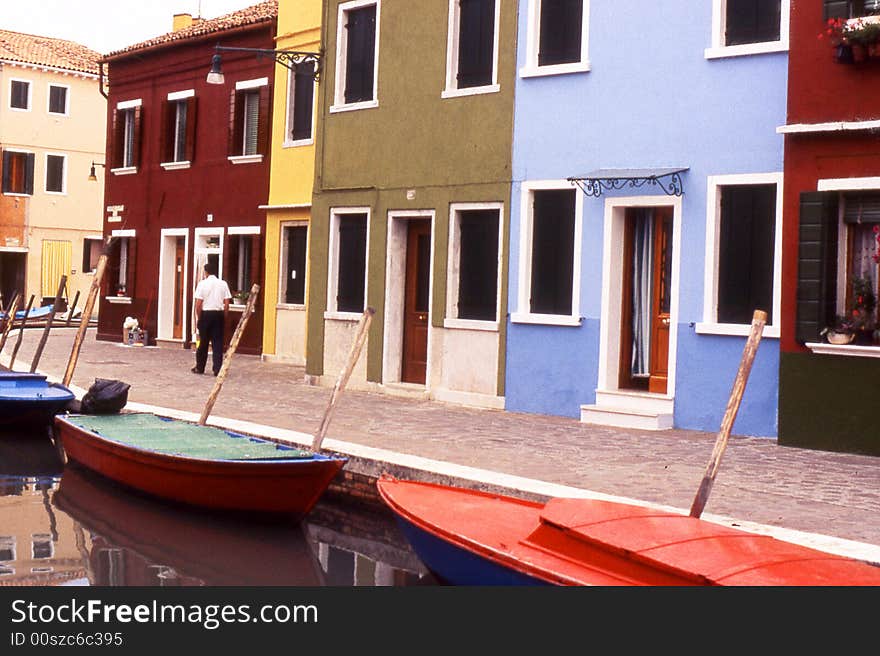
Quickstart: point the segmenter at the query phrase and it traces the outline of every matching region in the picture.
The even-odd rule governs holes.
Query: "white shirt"
[[[202,311],[220,311],[224,310],[224,300],[232,298],[228,285],[225,281],[218,278],[212,274],[200,281],[197,286],[194,295],[194,299],[200,299],[203,301],[202,306]]]

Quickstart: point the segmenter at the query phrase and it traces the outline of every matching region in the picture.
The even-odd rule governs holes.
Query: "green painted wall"
[[[873,412],[877,405],[877,386],[880,379],[880,363],[877,359],[805,353],[782,353],[780,362],[779,443],[788,446],[880,456],[880,422]]]
[[[325,1],[324,38],[327,53],[322,78],[310,249],[309,327],[307,373],[317,375],[323,374],[323,314],[326,308],[330,208],[365,205],[372,209],[369,239],[368,303],[378,311],[371,326],[368,360],[368,380],[381,380],[386,231],[388,210],[435,210],[432,323],[440,327],[445,314],[449,204],[455,202],[503,202],[504,238],[501,251],[507,254],[511,168],[517,15],[517,0],[501,0],[498,70],[499,92],[442,99],[446,81],[447,39],[449,3],[443,0],[380,0],[378,40],[378,107],[353,111],[331,112],[335,88],[338,0]],[[504,333],[500,338],[499,394],[503,394]],[[506,314],[506,282],[499,294],[502,319]],[[507,262],[505,257],[502,280],[507,280]],[[407,200],[407,190],[415,191],[415,199]]]

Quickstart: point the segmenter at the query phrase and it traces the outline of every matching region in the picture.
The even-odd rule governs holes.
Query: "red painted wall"
[[[157,332],[157,291],[159,276],[160,240],[162,228],[189,228],[189,240],[187,289],[192,289],[194,227],[260,226],[265,236],[265,210],[258,209],[268,201],[270,159],[268,141],[262,162],[236,165],[227,160],[230,117],[230,95],[237,81],[268,77],[270,104],[275,60],[246,52],[223,52],[224,85],[210,85],[205,82],[215,45],[268,49],[274,48],[275,23],[210,35],[207,39],[177,42],[153,51],[149,49],[111,60],[107,65],[109,80],[107,162],[105,206],[124,206],[121,223],[104,222],[105,235],[120,229],[136,229],[134,289],[127,289],[132,305],[109,304],[103,299],[113,284],[105,278],[101,299],[97,338],[119,342],[125,316],[135,316],[148,331],[151,343]],[[162,167],[162,107],[169,93],[194,88],[197,101],[194,161],[189,169],[166,171]],[[131,175],[115,175],[110,172],[113,148],[112,117],[118,102],[142,98],[142,123],[138,173]],[[260,354],[263,316],[258,304],[238,347],[242,353]],[[226,336],[229,340],[241,313],[231,312]],[[261,244],[259,279],[262,288],[263,255]],[[185,312],[190,317],[192,298]],[[230,277],[224,264],[224,277]],[[271,112],[267,128],[271,131]]]
[[[857,64],[841,64],[834,60],[829,39],[817,37],[825,29],[822,2],[792,3],[789,63],[788,102],[788,124],[811,124],[842,121],[850,122],[880,119],[880,59]],[[851,131],[785,135],[784,190],[782,330],[781,350],[791,352],[806,351],[794,340],[798,261],[799,196],[802,192],[816,191],[819,179],[880,176],[880,135],[875,131]]]

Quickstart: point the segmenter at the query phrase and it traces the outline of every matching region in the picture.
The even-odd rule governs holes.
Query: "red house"
[[[880,0],[828,0],[824,2],[791,3],[791,22],[787,124],[777,130],[785,135],[783,287],[780,376],[779,443],[802,447],[880,455],[880,431],[876,415],[878,382],[880,378],[880,332],[877,321],[878,271],[877,261],[880,230]]]
[[[217,46],[251,49],[274,49],[278,2],[271,0],[209,21],[176,14],[172,32],[106,55],[101,62],[109,87],[104,234],[114,238],[100,297],[98,339],[117,341],[123,339],[123,326],[128,316],[137,319],[150,344],[190,346],[194,329],[192,294],[207,260],[215,260],[234,294],[249,292],[253,283],[263,284],[265,213],[269,183],[272,87],[275,60],[247,51],[223,52],[224,85],[208,84],[206,78]],[[260,354],[263,318],[259,303],[239,344],[239,352]],[[228,341],[244,309],[245,296],[235,297],[226,332]]]

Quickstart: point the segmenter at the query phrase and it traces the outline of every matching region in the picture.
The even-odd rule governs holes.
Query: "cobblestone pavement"
[[[713,449],[717,434],[683,430],[645,431],[590,426],[573,419],[462,407],[438,402],[395,397],[379,393],[346,390],[338,402],[327,437],[350,443],[689,510]],[[704,513],[880,546],[880,458],[779,446],[774,439],[733,436],[729,443]],[[82,347],[72,384],[86,390],[98,377],[119,379],[132,384],[128,400],[200,414],[216,379],[191,373],[194,352],[181,349],[125,346],[96,340],[90,328]],[[316,431],[332,390],[305,384],[303,367],[236,354],[211,416],[242,420],[311,434]],[[41,355],[38,370],[60,379],[65,371],[75,333],[73,328],[54,329]],[[15,370],[29,370],[42,330],[27,329],[14,365]],[[7,367],[15,340],[12,335],[0,361]]]

